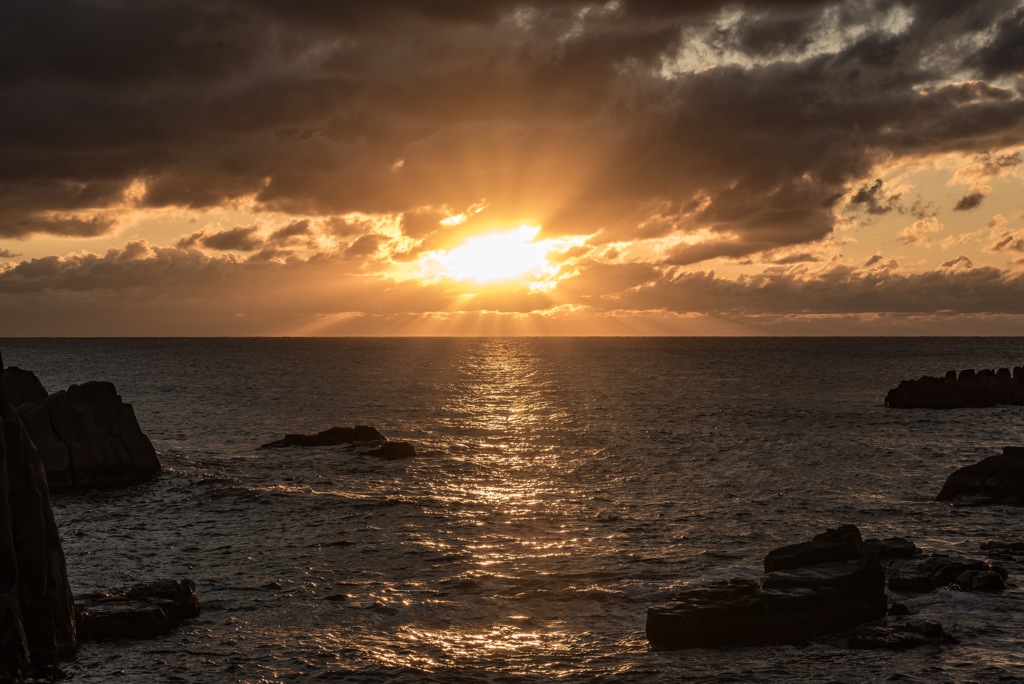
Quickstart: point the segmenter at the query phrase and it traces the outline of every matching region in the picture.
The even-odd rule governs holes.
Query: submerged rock
[[[900,651],[926,645],[939,645],[956,642],[954,638],[946,634],[940,623],[930,620],[920,620],[882,624],[864,625],[856,628],[848,643],[849,648],[868,650],[889,650]]]
[[[964,591],[976,591],[991,592],[1004,590],[1007,572],[1001,565],[979,560],[961,558],[938,554],[934,554],[910,560],[896,561],[887,568],[888,586],[891,591],[917,593],[926,593],[942,587],[948,587]]]
[[[1020,506],[1024,504],[1024,455],[1020,447],[1005,447],[1001,455],[988,457],[977,463],[960,468],[948,477],[935,500],[950,501],[959,506],[970,506],[1000,504]]]
[[[358,442],[385,441],[386,438],[382,435],[373,426],[356,426],[354,427],[333,427],[313,435],[297,434],[288,434],[282,439],[261,445],[261,448],[279,448],[295,446],[312,447],[333,446]]]
[[[101,641],[117,639],[138,639],[151,638],[167,633],[185,619],[199,616],[199,601],[192,579],[162,580],[102,594],[82,596],[75,605],[79,629],[79,636],[82,641]]]
[[[106,382],[88,382],[48,395],[32,372],[11,367],[3,372],[3,390],[12,403],[17,402],[17,411],[38,451],[46,473],[50,490],[57,491],[78,488],[119,486],[147,479],[159,473],[160,465],[154,446],[140,428],[132,406],[123,402],[112,383]]]
[[[413,445],[407,442],[392,442],[388,441],[383,443],[378,447],[366,452],[369,455],[375,456],[391,460],[416,457],[416,453]]]
[[[647,638],[653,646],[660,648],[716,647],[734,644],[774,643],[794,642],[845,630],[861,623],[879,619],[886,614],[887,600],[884,591],[885,577],[877,558],[860,554],[862,542],[856,526],[845,525],[817,536],[813,540],[776,549],[765,557],[766,573],[759,583],[748,580],[734,579],[684,591],[667,604],[648,609],[646,627]]]
[[[942,378],[925,376],[917,380],[902,380],[896,388],[889,390],[885,399],[885,406],[892,408],[921,408],[944,409],[975,407],[989,407],[997,405],[1024,405],[1024,368],[1015,367],[1012,374],[1009,369],[975,371],[971,369],[963,370],[958,374],[951,370]]]

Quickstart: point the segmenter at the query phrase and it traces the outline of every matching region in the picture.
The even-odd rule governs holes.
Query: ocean
[[[162,577],[192,577],[200,596],[203,614],[162,639],[87,645],[64,668],[75,682],[582,682],[987,682],[1024,680],[1024,565],[1009,563],[1011,589],[998,595],[945,591],[903,598],[913,611],[940,622],[960,643],[902,653],[851,651],[827,641],[785,646],[653,651],[644,637],[645,610],[691,583],[736,576],[758,577],[765,552],[846,522],[858,525],[865,537],[905,536],[926,550],[983,558],[982,541],[1024,541],[1024,511],[1001,506],[962,509],[932,500],[953,469],[1024,442],[1024,406],[944,411],[885,409],[884,394],[902,379],[966,368],[994,368],[1024,364],[1024,338],[612,338],[12,339],[0,341],[5,363],[34,370],[49,392],[92,379],[112,380],[159,451],[164,470],[158,479],[125,490],[56,495],[53,500],[75,593],[102,590]],[[290,433],[372,424],[389,438],[413,442],[419,455],[413,460],[385,461],[335,448],[260,450],[259,445]]]

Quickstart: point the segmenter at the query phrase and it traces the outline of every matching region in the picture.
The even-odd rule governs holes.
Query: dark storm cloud
[[[850,198],[850,205],[861,206],[870,214],[886,214],[900,208],[900,194],[890,196],[885,193],[882,179],[876,179],[871,186],[864,185]]]
[[[984,193],[978,192],[972,192],[960,198],[956,203],[954,207],[954,211],[969,211],[978,208],[983,202],[986,196]]]
[[[176,246],[182,249],[200,245],[207,248],[220,251],[253,251],[258,249],[263,245],[263,241],[257,234],[258,228],[254,226],[237,226],[231,229],[209,234],[204,231],[198,231],[185,236],[178,240]]]
[[[403,214],[406,234],[419,239],[452,229],[437,224],[446,212],[487,204],[479,220],[534,220],[549,232],[592,233],[609,242],[706,229],[714,238],[670,256],[672,263],[692,263],[703,254],[735,257],[819,240],[833,230],[835,206],[881,161],[953,151],[984,152],[1024,140],[1022,97],[997,82],[943,83],[944,72],[963,65],[988,79],[1018,71],[1019,3],[996,0],[962,3],[907,0],[732,2],[625,1],[616,6],[564,0],[532,4],[508,1],[291,2],[262,0],[130,3],[81,0],[11,0],[0,7],[0,95],[9,106],[0,108],[0,237],[103,234],[112,221],[81,219],[90,211],[119,206],[133,180],[146,183],[140,205],[206,207],[244,196],[256,197],[257,207],[305,216],[353,212]],[[219,249],[278,249],[299,233],[258,241],[254,234],[204,236],[198,244]],[[897,199],[865,185],[852,202],[872,213],[883,213]],[[700,38],[713,53],[709,69],[672,68]],[[899,7],[912,19],[895,34],[878,19]],[[822,44],[826,23],[836,18],[850,37]],[[723,25],[722,9],[741,11]]]
[[[1024,72],[1024,8],[999,21],[996,34],[992,41],[967,60],[969,65],[977,68],[985,78],[992,78]]]

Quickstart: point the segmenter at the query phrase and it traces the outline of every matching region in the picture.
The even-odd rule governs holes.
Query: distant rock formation
[[[75,607],[80,638],[81,642],[121,639],[136,639],[151,638],[168,633],[184,619],[197,617],[200,611],[199,600],[192,579],[177,580],[162,580],[104,593],[79,597]]]
[[[1006,368],[995,370],[988,369],[975,372],[972,368],[958,372],[954,370],[948,371],[943,378],[925,376],[917,380],[902,380],[896,388],[889,390],[885,399],[885,406],[892,408],[929,408],[933,409],[980,408],[998,405],[1024,405],[1024,367],[1015,367],[1012,372]]]
[[[50,489],[56,491],[80,488],[118,486],[147,479],[160,472],[160,464],[152,444],[139,425],[131,405],[123,402],[113,384],[106,382],[87,382],[49,395],[32,372],[13,367],[3,370],[3,390],[11,404],[15,407],[42,459]]]
[[[373,426],[356,426],[354,427],[333,427],[312,435],[296,434],[288,434],[282,439],[261,445],[261,448],[310,447],[318,447],[344,445],[373,446],[364,452],[370,455],[390,460],[415,457],[417,452],[411,443],[399,441],[389,441]]]
[[[279,448],[295,446],[310,447],[333,446],[358,442],[381,441],[386,439],[373,426],[357,426],[353,427],[333,427],[313,435],[297,434],[288,434],[282,439],[261,445],[261,448]]]
[[[749,580],[735,579],[681,592],[670,604],[650,608],[647,613],[646,634],[652,645],[661,648],[716,647],[735,644],[781,643],[798,641],[848,629],[858,624],[882,618],[886,612],[885,578],[879,560],[864,553],[859,529],[852,525],[844,525],[816,536],[813,540],[776,549],[764,558],[765,574],[759,583]]]
[[[0,436],[0,681],[11,681],[30,675],[74,654],[77,644],[73,599],[68,581],[65,560],[57,528],[50,507],[46,476],[38,454],[17,412],[13,410],[4,393],[0,392],[0,417],[3,421]]]
[[[959,468],[948,477],[936,498],[939,501],[950,501],[959,506],[972,506],[998,504],[1020,506],[1024,505],[1024,447],[1004,447],[1002,454],[988,457],[977,463]]]

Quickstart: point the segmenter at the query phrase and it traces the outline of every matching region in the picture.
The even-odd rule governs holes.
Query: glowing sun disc
[[[467,239],[463,245],[436,256],[443,273],[457,280],[471,280],[482,283],[512,280],[542,272],[550,266],[546,257],[551,245],[533,242],[541,228],[533,226],[522,226],[515,230],[478,236]]]

